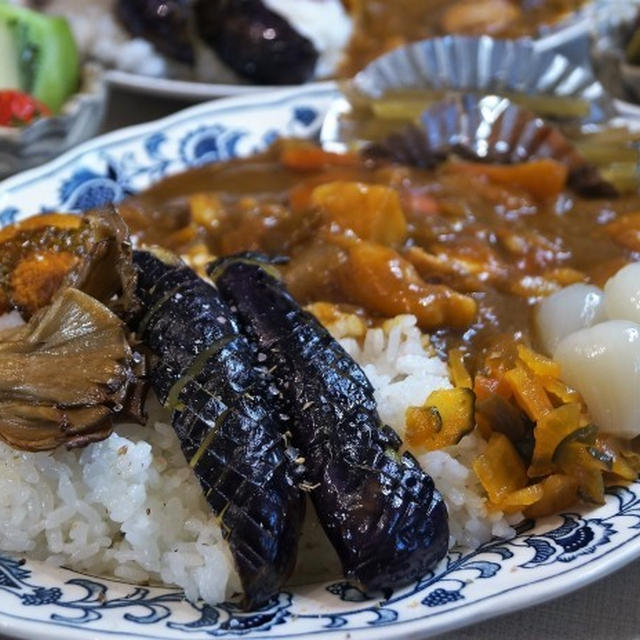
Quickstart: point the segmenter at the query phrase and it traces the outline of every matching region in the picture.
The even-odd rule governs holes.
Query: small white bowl
[[[106,92],[102,69],[95,64],[86,64],[83,68],[83,78],[80,90],[69,99],[59,114],[49,117],[42,117],[25,127],[0,127],[0,178],[42,164],[78,144],[94,136],[99,130],[105,110],[106,100]]]

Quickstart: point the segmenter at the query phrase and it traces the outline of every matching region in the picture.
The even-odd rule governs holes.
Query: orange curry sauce
[[[363,160],[355,155],[340,156],[296,143],[283,143],[260,156],[197,168],[167,179],[123,203],[119,209],[139,243],[158,244],[187,256],[193,265],[202,266],[212,257],[243,251],[259,251],[291,257],[282,272],[291,293],[303,304],[324,301],[348,305],[373,321],[403,313],[415,314],[422,329],[431,333],[434,345],[442,352],[460,345],[472,355],[502,333],[535,344],[531,327],[531,308],[540,298],[571,283],[586,281],[601,284],[622,265],[640,256],[640,213],[640,197],[630,196],[606,200],[583,200],[564,187],[565,169],[549,160],[485,173],[484,166],[450,161],[431,171]]]

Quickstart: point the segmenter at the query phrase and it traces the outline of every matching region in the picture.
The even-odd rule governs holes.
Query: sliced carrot
[[[525,487],[529,483],[524,463],[511,441],[504,435],[500,433],[493,433],[490,438],[485,451],[473,462],[473,469],[492,503],[498,504],[509,494]]]
[[[561,403],[582,403],[582,398],[578,392],[557,378],[549,376],[541,375],[538,378],[544,389],[554,398]]]
[[[348,258],[337,270],[336,282],[350,302],[389,317],[405,313],[409,313],[415,315],[421,328],[428,330],[444,325],[460,328],[467,327],[474,319],[477,309],[477,304],[473,298],[460,294],[447,286],[427,283],[422,280],[413,266],[395,251],[380,244],[363,241],[358,241],[347,246]]]
[[[576,502],[578,495],[578,481],[574,478],[570,476],[561,474],[554,474],[545,478],[538,484],[542,489],[542,495],[540,499],[524,510],[524,514],[530,518],[536,518],[554,514],[572,505]]]
[[[312,171],[321,169],[328,166],[347,166],[351,167],[359,165],[361,161],[360,157],[354,153],[348,153],[342,154],[325,151],[317,147],[308,146],[303,146],[299,147],[293,146],[284,149],[281,155],[281,161],[284,167],[294,170],[301,171]]]
[[[409,192],[402,195],[402,200],[404,208],[413,214],[427,217],[432,216],[439,212],[440,206],[437,200],[431,195],[425,193]]]
[[[397,245],[404,241],[407,231],[407,224],[397,191],[388,186],[349,181],[335,181],[317,186],[311,194],[311,204],[322,212],[329,224],[335,225],[343,231],[350,231],[360,238],[387,245]]]
[[[512,492],[506,495],[499,503],[489,505],[493,508],[501,511],[507,514],[517,513],[538,502],[542,499],[544,492],[542,485],[538,483]]]
[[[449,367],[453,383],[457,387],[462,387],[471,389],[473,386],[473,382],[464,362],[464,353],[459,349],[451,349],[449,352]]]
[[[510,398],[513,394],[511,388],[502,376],[498,377],[490,376],[486,376],[479,374],[475,376],[473,388],[478,401],[486,399],[493,394],[496,394],[506,399]]]
[[[530,349],[523,344],[519,344],[517,348],[518,356],[533,373],[539,375],[544,375],[559,378],[561,373],[560,365],[556,362]]]
[[[477,163],[450,163],[447,167],[448,171],[464,173],[470,175],[486,176],[493,183],[508,187],[513,187],[521,189],[529,193],[536,198],[542,200],[557,197],[566,185],[568,174],[568,170],[566,166],[554,160],[548,159],[542,159],[514,165],[496,165]]]
[[[563,405],[543,415],[538,421],[534,430],[535,445],[532,457],[532,461],[528,471],[529,477],[537,477],[549,474],[554,470],[553,458],[557,448],[567,437],[581,429],[580,419],[581,407],[578,403]]]
[[[536,422],[553,409],[551,402],[543,387],[534,376],[521,366],[517,366],[505,373],[504,377],[512,389],[516,402],[520,407],[532,420]]]

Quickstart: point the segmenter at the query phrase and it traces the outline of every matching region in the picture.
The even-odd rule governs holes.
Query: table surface
[[[512,614],[476,624],[461,630],[439,636],[434,640],[493,640],[497,638],[531,640],[640,640],[640,559],[612,575],[567,596]],[[108,131],[129,125],[136,124],[165,116],[187,106],[186,102],[126,93],[114,89],[109,96],[109,105],[102,131]],[[1,640],[10,640],[2,636]]]

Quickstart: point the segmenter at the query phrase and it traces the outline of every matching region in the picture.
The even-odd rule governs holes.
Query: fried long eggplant
[[[299,533],[304,513],[304,502],[298,486],[298,454],[286,445],[272,397],[275,392],[267,371],[258,365],[229,308],[215,289],[174,257],[166,254],[136,251],[134,260],[139,272],[137,292],[144,312],[133,323],[139,336],[155,356],[151,361],[150,382],[163,404],[173,409],[173,424],[187,459],[197,475],[210,506],[219,518],[234,559],[245,593],[244,605],[249,608],[261,605],[277,592],[293,570]]]
[[[362,370],[320,324],[297,304],[259,255],[247,254],[220,260],[210,265],[209,271],[222,295],[237,312],[242,328],[259,349],[259,358],[266,362],[283,396],[283,413],[289,413],[293,443],[305,458],[306,477],[318,516],[343,565],[345,575],[369,590],[385,589],[407,583],[423,575],[445,555],[448,545],[448,517],[445,505],[431,478],[422,471],[417,461],[408,453],[400,454],[401,439],[379,419],[372,387]]]

